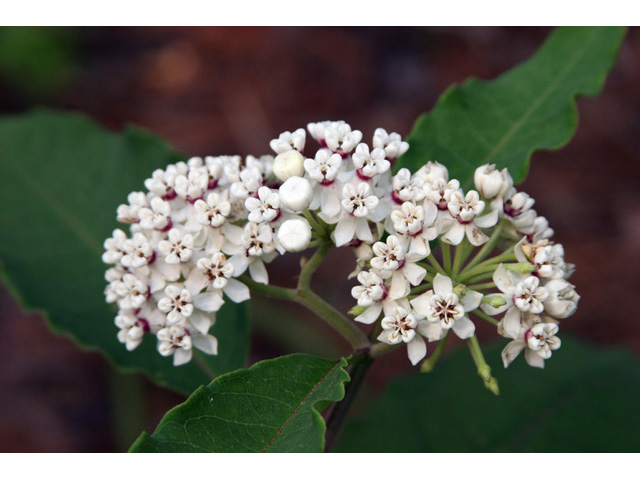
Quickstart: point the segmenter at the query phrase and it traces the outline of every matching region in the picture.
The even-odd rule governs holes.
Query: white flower
[[[387,160],[394,160],[399,157],[407,151],[409,147],[408,143],[403,141],[400,135],[396,133],[392,133],[388,134],[386,130],[382,128],[377,128],[374,133],[373,140],[373,147],[383,149]]]
[[[384,317],[381,322],[382,331],[377,339],[382,342],[392,345],[401,343],[403,342],[407,344],[407,352],[412,365],[415,365],[426,356],[427,350],[426,344],[422,336],[418,334],[418,329],[423,317],[419,315],[414,311],[410,309],[408,305],[405,307],[398,305],[393,310],[391,314]]]
[[[160,231],[164,231],[170,229],[172,225],[171,216],[172,211],[169,202],[166,201],[159,197],[155,197],[150,202],[150,208],[144,207],[139,209],[140,227],[147,229],[155,229]]]
[[[105,251],[102,256],[102,262],[109,264],[118,264],[125,253],[123,246],[124,242],[127,240],[127,236],[125,232],[119,229],[115,229],[112,234],[112,237],[105,240],[104,243],[104,247]]]
[[[394,202],[400,205],[406,201],[417,203],[425,198],[424,185],[424,181],[422,177],[418,175],[412,175],[408,169],[402,167],[393,178],[392,183],[392,192],[391,197]]]
[[[285,181],[280,187],[279,190],[280,200],[283,206],[294,212],[300,212],[308,208],[313,198],[313,189],[309,181],[304,178],[297,176],[292,176]]]
[[[189,362],[192,357],[192,342],[191,335],[182,326],[174,325],[162,329],[157,333],[158,343],[158,351],[163,356],[174,356],[174,366],[178,366]]]
[[[387,290],[381,277],[375,273],[370,271],[363,271],[358,274],[357,278],[361,285],[353,287],[351,291],[352,296],[357,300],[358,305],[367,307],[372,305],[376,302],[383,300],[387,294]]]
[[[341,123],[335,122],[326,126],[324,130],[324,140],[327,147],[335,153],[340,153],[343,157],[350,153],[362,139],[362,132],[358,131],[359,130],[352,131],[349,124],[342,122]]]
[[[515,272],[509,271],[501,263],[493,275],[493,280],[497,287],[502,293],[487,295],[488,299],[499,297],[504,300],[504,304],[500,307],[494,307],[487,303],[482,304],[481,309],[490,315],[496,315],[508,309],[516,308],[521,311],[536,314],[542,313],[544,309],[543,303],[548,298],[549,293],[542,285],[541,287],[539,278],[534,276],[524,276]]]
[[[167,168],[167,170],[158,169],[153,172],[152,177],[145,180],[144,183],[146,188],[151,192],[166,200],[170,200],[175,198],[176,194],[173,188],[175,184],[175,178],[177,174],[177,170],[175,168]]]
[[[373,195],[369,184],[362,182],[357,185],[349,184],[344,185],[342,193],[343,198],[341,203],[343,208],[343,213],[338,221],[333,235],[334,235],[336,246],[346,245],[352,241],[354,237],[362,241],[369,242],[373,241],[373,236],[369,227],[367,219],[379,204],[379,200],[377,196]],[[322,218],[328,223],[336,223],[334,219]]]
[[[536,274],[541,278],[547,279],[554,278],[564,278],[567,272],[567,266],[564,260],[564,247],[560,244],[555,244],[547,240],[540,240],[534,243],[528,243],[524,237],[515,247],[514,250],[517,260],[521,262],[527,262],[536,266]]]
[[[146,236],[141,233],[136,233],[133,238],[123,241],[122,248],[124,254],[120,260],[122,265],[128,268],[140,268],[152,262],[155,257],[155,254]]]
[[[300,177],[304,175],[304,157],[298,150],[289,150],[276,156],[273,167],[273,172],[275,176],[283,182],[292,176],[296,176]]]
[[[226,253],[231,253],[232,257],[229,260],[234,266],[236,276],[243,274],[248,267],[252,278],[259,283],[268,284],[268,274],[263,259],[269,261],[273,258],[272,253],[276,255],[271,228],[267,225],[263,224],[259,226],[249,221],[245,226],[239,240],[239,245],[230,242],[225,245]]]
[[[235,272],[234,265],[230,263],[222,252],[215,252],[210,256],[200,258],[197,262],[197,268],[193,269],[185,281],[185,287],[195,296],[193,302],[195,307],[206,312],[214,312],[219,310],[224,302],[222,295],[223,291],[235,304],[250,299],[250,293],[248,287],[233,277]],[[206,292],[201,291],[206,288]]]
[[[444,184],[446,185],[448,181],[449,177],[448,171],[446,167],[440,163],[436,162],[429,161],[419,169],[415,174],[423,179],[426,188],[433,185],[435,181],[439,179],[444,180]],[[459,189],[459,183],[458,186]]]
[[[182,234],[179,230],[174,228],[169,231],[167,240],[163,240],[158,243],[158,250],[165,258],[165,262],[169,264],[175,264],[187,262],[192,258],[194,241],[192,234]]]
[[[202,200],[197,200],[194,204],[195,216],[195,220],[201,224],[213,227],[220,227],[225,221],[230,214],[231,210],[231,204],[220,194],[214,192],[209,194],[206,201]]]
[[[270,141],[270,146],[275,153],[278,154],[284,153],[293,149],[302,152],[304,149],[306,137],[305,129],[299,128],[292,133],[288,131],[281,133],[278,138]]]
[[[168,324],[172,325],[180,323],[183,319],[188,318],[193,312],[192,296],[188,290],[178,285],[168,285],[164,290],[165,296],[158,301],[158,309],[166,314]]]
[[[245,208],[249,211],[248,220],[255,223],[271,222],[277,219],[280,215],[280,198],[278,193],[273,191],[269,187],[263,186],[259,188],[257,193],[258,197],[248,197],[245,201]]]
[[[371,260],[371,267],[377,270],[382,278],[391,278],[390,288],[388,292],[390,299],[395,300],[406,297],[409,294],[411,285],[416,286],[420,284],[428,271],[405,258],[405,249],[401,244],[397,236],[390,235],[386,242],[376,242],[373,246],[373,251],[375,255]]]
[[[474,175],[474,182],[477,190],[485,199],[492,199],[496,197],[500,197],[506,193],[512,186],[513,182],[506,168],[501,171],[497,170],[495,164],[486,164],[476,168]]]
[[[284,249],[289,252],[299,252],[305,250],[308,246],[312,237],[311,227],[308,221],[302,218],[294,218],[285,221],[279,228],[277,234],[278,240]]]
[[[313,180],[324,185],[329,185],[335,181],[342,165],[342,157],[338,154],[334,154],[329,150],[325,149],[321,149],[316,152],[315,159],[308,158],[304,160],[304,168],[312,180]]]
[[[575,291],[575,287],[564,279],[552,279],[545,284],[545,289],[549,292],[549,296],[544,302],[544,310],[550,315],[560,319],[564,319],[574,314],[581,296]]]
[[[477,246],[481,245],[487,242],[489,237],[482,232],[479,228],[488,228],[496,225],[498,218],[498,212],[494,210],[480,218],[479,216],[484,209],[485,203],[479,199],[478,192],[471,190],[464,197],[461,191],[457,191],[453,192],[448,203],[448,209],[454,219],[442,237],[442,241],[454,245],[459,245],[466,235],[472,245]]]
[[[230,198],[233,202],[244,201],[247,197],[255,195],[262,184],[263,180],[262,174],[258,168],[246,168],[239,173],[239,180],[231,184],[229,190],[230,194]]]
[[[119,313],[115,318],[115,324],[120,329],[117,335],[119,342],[125,344],[127,351],[133,351],[141,343],[146,332],[149,328],[147,322],[136,317],[133,311],[125,310]]]
[[[149,289],[146,283],[135,275],[131,274],[124,274],[121,282],[118,282],[114,287],[114,292],[119,296],[118,304],[121,309],[135,309],[140,307],[147,299],[149,295]]]
[[[412,300],[411,304],[416,312],[424,316],[432,324],[424,328],[424,337],[438,339],[442,337],[446,330],[452,329],[456,335],[462,339],[470,338],[475,333],[475,325],[464,315],[478,307],[482,299],[482,295],[476,291],[467,290],[461,300],[455,292],[454,294],[451,278],[437,273],[433,281],[433,289]]]
[[[427,200],[423,205],[417,205],[411,202],[404,202],[399,209],[397,208],[391,212],[390,221],[393,225],[393,230],[401,235],[405,235],[409,240],[409,245],[407,253],[407,259],[411,261],[416,261],[427,257],[431,253],[429,241],[435,239],[437,235],[437,230],[432,226],[437,216],[437,209],[433,203]]]
[[[437,206],[438,210],[443,211],[448,211],[448,205],[454,192],[460,192],[460,186],[459,181],[454,179],[449,182],[446,177],[437,177],[436,175],[432,182],[424,183],[424,189],[426,198]]]
[[[133,192],[128,195],[128,205],[126,204],[120,205],[117,210],[117,219],[119,222],[132,224],[136,223],[140,220],[139,213],[140,209],[147,206],[147,200],[146,195],[142,192]]]
[[[362,143],[357,146],[355,151],[352,156],[352,160],[359,178],[364,180],[368,180],[377,175],[381,175],[389,170],[390,166],[389,160],[385,159],[385,150],[381,148],[376,148],[370,153],[368,145]]]
[[[507,345],[502,353],[502,357],[505,368],[518,356],[523,349],[525,350],[525,359],[530,366],[540,368],[544,368],[544,360],[549,359],[553,350],[557,350],[561,345],[561,341],[556,335],[558,331],[558,325],[552,322],[544,323],[540,323],[540,318],[534,315],[529,315],[525,321],[523,327],[514,340]]]
[[[174,189],[178,196],[193,203],[198,199],[202,198],[208,188],[209,180],[208,170],[204,169],[190,169],[187,175],[180,175],[176,176]]]

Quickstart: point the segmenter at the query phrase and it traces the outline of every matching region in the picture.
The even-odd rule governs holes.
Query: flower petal
[[[520,338],[521,325],[521,313],[519,309],[515,307],[511,307],[507,312],[503,320],[503,329],[505,334],[511,338],[516,339]]]
[[[433,295],[433,291],[429,291],[417,297],[410,301],[410,303],[413,307],[415,311],[424,316],[426,316],[428,311],[430,307],[430,300]]]
[[[235,303],[239,303],[250,299],[250,291],[248,287],[244,284],[236,279],[229,278],[227,284],[223,290],[226,295]]]
[[[266,267],[263,262],[263,261],[259,259],[255,259],[254,261],[250,263],[249,267],[249,271],[252,279],[258,283],[262,283],[263,284],[268,285],[268,275]]]
[[[465,316],[456,320],[452,328],[454,332],[459,338],[463,339],[467,339],[473,336],[475,332],[475,327],[474,323]]]
[[[406,262],[401,271],[404,276],[411,284],[411,285],[416,286],[420,284],[426,275],[427,272],[425,268],[419,266],[411,262]]]
[[[465,227],[461,224],[455,221],[449,229],[440,239],[446,243],[454,245],[459,245],[462,241],[465,235]]]
[[[544,359],[539,355],[528,347],[525,351],[525,359],[530,366],[543,369],[544,367]]]
[[[215,336],[209,335],[202,335],[204,336],[197,335],[193,335],[193,345],[200,350],[210,355],[217,355],[217,350],[218,342]]]
[[[421,336],[417,335],[412,341],[407,344],[407,349],[408,357],[411,362],[414,366],[419,362],[426,356],[427,350],[426,344],[424,340]]]
[[[357,316],[354,320],[365,324],[370,324],[376,321],[380,315],[383,306],[379,303],[375,303],[365,310],[361,315]]]
[[[352,241],[355,233],[356,227],[356,218],[349,215],[345,215],[338,223],[334,232],[335,243],[337,247],[343,246]]]
[[[507,368],[510,364],[520,353],[525,346],[524,340],[514,340],[505,347],[502,352],[502,356],[504,367]]]
[[[461,304],[465,312],[470,312],[476,309],[480,304],[484,296],[480,293],[472,290],[467,290],[466,294],[461,298]]]
[[[439,272],[435,277],[433,281],[433,289],[436,294],[440,295],[444,295],[448,293],[452,293],[453,289],[452,281],[448,276],[442,275]]]
[[[197,294],[193,298],[193,304],[196,308],[205,312],[217,312],[221,307],[225,303],[220,292],[205,292]]]
[[[192,356],[192,350],[186,350],[179,348],[174,352],[173,359],[173,366],[179,366],[187,363],[191,360]]]

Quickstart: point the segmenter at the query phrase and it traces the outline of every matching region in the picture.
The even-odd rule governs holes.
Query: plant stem
[[[302,212],[304,217],[305,217],[311,226],[313,230],[319,232],[323,237],[326,233],[325,228],[321,225],[309,210],[307,209]]]
[[[374,359],[365,353],[362,357],[355,362],[349,372],[351,378],[345,387],[345,395],[342,401],[335,403],[326,420],[325,448],[325,452],[330,450],[348,413],[352,403],[356,397],[360,387]]]
[[[478,308],[472,312],[475,315],[481,318],[495,326],[497,326],[498,323],[499,322]]]
[[[430,254],[427,258],[427,259],[431,264],[436,271],[437,272],[446,275],[445,271],[433,255],[434,254]]]
[[[428,373],[434,370],[436,364],[445,346],[449,336],[449,330],[443,339],[439,343],[434,353],[427,359],[422,363],[420,370],[423,373]]]
[[[448,276],[451,277],[452,266],[451,259],[450,244],[443,242],[440,243],[442,252],[443,262],[443,267]]]
[[[480,281],[489,279],[493,277],[494,273],[494,271],[489,271],[491,272],[486,272],[482,274],[479,274],[469,278],[466,278],[462,283],[466,285],[471,285]]]
[[[466,236],[465,236],[462,242],[456,247],[452,270],[452,277],[456,278],[459,272],[462,265],[465,261],[472,250],[471,245],[468,240]]]
[[[305,290],[309,290],[310,288],[311,277],[320,265],[330,250],[333,245],[329,242],[325,242],[316,250],[311,258],[304,265],[301,270],[297,287],[299,291]]]
[[[371,358],[376,359],[388,354],[394,351],[404,343],[394,344],[396,345],[391,345],[384,343],[380,342],[371,346],[369,350],[369,354]]]
[[[471,260],[467,266],[467,270],[472,268],[483,260],[488,255],[492,252],[495,246],[500,239],[500,235],[505,226],[505,221],[501,221],[497,226],[489,239],[475,257]]]
[[[488,283],[476,284],[468,284],[467,286],[471,289],[476,290],[491,289],[496,287],[496,284],[493,282],[486,282]]]
[[[483,380],[486,388],[493,392],[495,395],[499,395],[499,389],[497,381],[494,377],[491,376],[491,369],[485,360],[476,337],[475,335],[467,340],[467,344],[478,371],[478,373]]]
[[[367,337],[358,327],[322,298],[310,290],[298,290],[269,285],[260,284],[245,276],[239,277],[239,279],[252,290],[260,294],[273,298],[296,302],[304,306],[330,325],[336,330],[356,349],[363,349],[369,347],[370,343]]]

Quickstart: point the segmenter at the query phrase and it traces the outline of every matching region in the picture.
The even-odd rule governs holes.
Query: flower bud
[[[477,189],[484,198],[491,199],[501,196],[511,187],[510,177],[506,169],[499,171],[496,168],[494,164],[486,164],[477,168],[474,175],[474,182]]]
[[[501,296],[497,295],[493,296],[484,296],[482,300],[482,304],[487,304],[496,309],[501,307],[507,304],[506,300]]]
[[[514,263],[504,264],[505,269],[523,274],[528,274],[532,273],[536,270],[536,266],[530,263],[526,262],[520,262],[518,263]]]
[[[309,181],[299,176],[291,176],[285,181],[279,189],[280,202],[285,207],[295,212],[300,212],[308,208],[313,198],[313,190]]]
[[[304,175],[304,158],[302,154],[296,150],[290,150],[280,154],[275,158],[273,166],[273,174],[283,182],[293,176],[297,176],[300,177]]]
[[[309,245],[311,238],[311,226],[305,219],[299,218],[287,220],[280,226],[277,234],[277,238],[284,249],[289,252],[299,252],[305,250]]]

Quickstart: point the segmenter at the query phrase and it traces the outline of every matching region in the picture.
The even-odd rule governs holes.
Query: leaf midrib
[[[341,361],[337,361],[331,369],[330,369],[316,382],[308,393],[301,401],[293,412],[289,416],[280,428],[269,442],[262,451],[263,454],[268,451],[276,439],[281,435],[283,431],[290,422],[297,414],[301,408],[308,400],[312,394],[316,391],[319,386],[341,363]]]
[[[524,125],[551,93],[566,76],[586,52],[592,43],[596,30],[594,29],[588,38],[588,41],[584,42],[583,49],[579,50],[566,65],[561,72],[555,79],[531,105],[520,119],[515,122],[498,143],[485,157],[484,163],[490,163],[516,132]]]

